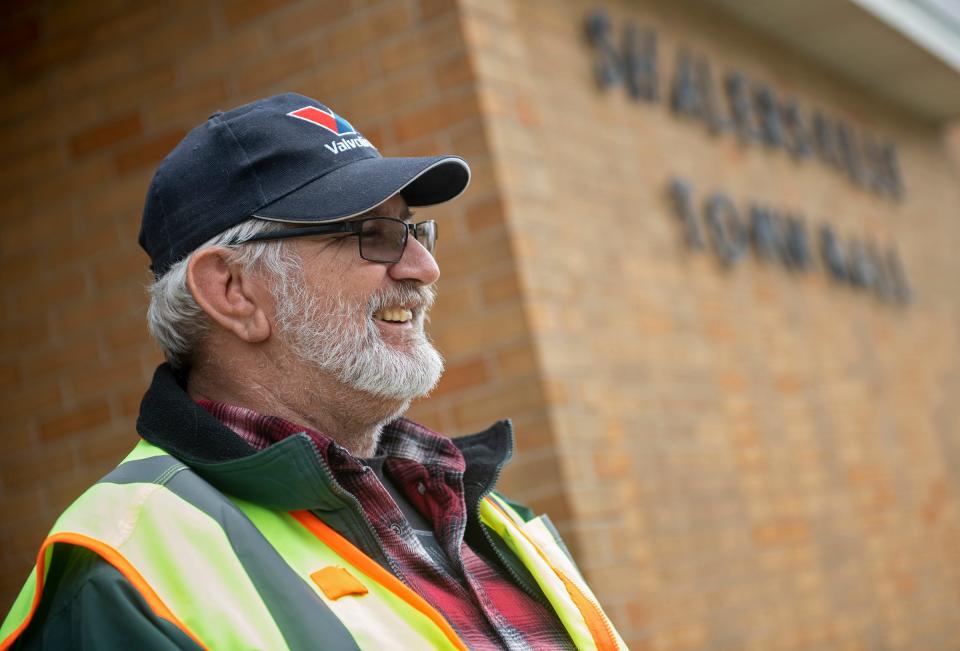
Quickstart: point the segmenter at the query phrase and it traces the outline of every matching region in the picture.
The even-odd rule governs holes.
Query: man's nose
[[[414,237],[410,236],[407,241],[402,257],[399,261],[388,267],[388,275],[395,280],[414,280],[424,285],[430,285],[438,280],[440,273],[439,268],[432,254]]]

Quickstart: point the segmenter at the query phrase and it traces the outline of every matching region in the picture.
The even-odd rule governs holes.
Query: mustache
[[[369,314],[388,307],[400,305],[420,311],[426,311],[433,305],[436,295],[436,291],[432,285],[424,286],[415,281],[401,281],[396,284],[387,286],[373,294],[368,302],[368,308]]]

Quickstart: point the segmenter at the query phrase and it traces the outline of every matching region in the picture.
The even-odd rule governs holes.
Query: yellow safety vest
[[[467,649],[466,645],[436,609],[309,511],[279,512],[239,499],[226,497],[175,458],[143,440],[115,470],[81,496],[62,514],[41,546],[36,565],[0,629],[0,651],[8,649],[28,625],[40,600],[55,546],[74,545],[93,551],[118,570],[139,592],[156,615],[171,622],[203,648],[215,650],[352,649]],[[536,580],[578,649],[627,649],[575,567],[539,517],[527,522],[503,499],[492,494],[480,504],[481,521],[509,547]]]

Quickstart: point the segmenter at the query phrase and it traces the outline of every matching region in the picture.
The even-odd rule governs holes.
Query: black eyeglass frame
[[[349,221],[292,228],[255,235],[236,243],[237,245],[258,242],[279,240],[316,235],[345,234],[358,236],[358,247],[361,258],[368,261],[380,263],[396,263],[401,259],[411,234],[432,256],[435,249],[438,232],[436,220],[427,220],[416,223],[410,223],[400,219],[385,217],[370,217]],[[365,256],[364,245],[364,224],[373,221],[386,221],[398,223],[405,227],[403,238],[397,249],[395,257],[387,259]]]

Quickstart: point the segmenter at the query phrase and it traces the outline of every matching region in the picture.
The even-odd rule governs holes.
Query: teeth
[[[412,317],[412,310],[401,308],[387,308],[378,311],[374,315],[375,318],[385,321],[396,322],[408,322]]]

